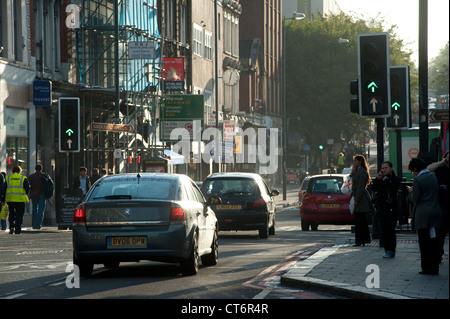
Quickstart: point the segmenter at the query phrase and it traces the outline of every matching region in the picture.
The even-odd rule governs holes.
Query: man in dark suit
[[[84,195],[88,192],[91,186],[91,182],[89,177],[87,174],[87,168],[83,166],[81,166],[80,169],[80,175],[75,177],[74,180],[74,185],[73,185],[75,189],[80,188],[82,189]]]
[[[432,275],[439,275],[439,262],[440,260],[438,242],[436,232],[439,228],[441,223],[442,212],[438,197],[439,185],[436,176],[428,170],[425,161],[420,158],[413,158],[410,162],[408,168],[415,177],[413,182],[413,186],[408,188],[409,194],[409,198],[414,202],[414,206],[412,214],[412,224],[418,235],[421,258],[421,264],[422,270],[419,274]]]

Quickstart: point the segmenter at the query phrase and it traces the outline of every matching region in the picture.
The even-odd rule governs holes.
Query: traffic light
[[[358,85],[359,113],[361,117],[365,118],[369,117],[373,118],[388,117],[390,114],[390,86],[389,47],[389,42],[388,33],[375,33],[371,34],[358,34]]]
[[[61,97],[58,102],[59,124],[59,152],[80,152],[80,102],[79,98],[71,97]]]
[[[397,129],[410,127],[410,104],[409,97],[410,93],[409,84],[409,70],[408,66],[391,66],[390,70],[391,114],[386,120],[385,127],[389,129],[390,128]]]
[[[321,144],[318,146],[319,150],[323,150],[324,149],[324,145]]]

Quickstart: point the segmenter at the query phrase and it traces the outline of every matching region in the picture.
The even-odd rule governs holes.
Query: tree
[[[371,123],[371,119],[362,119],[356,114],[350,112],[350,101],[351,97],[349,86],[351,80],[357,79],[357,36],[362,33],[389,32],[390,36],[390,57],[391,65],[409,65],[412,70],[411,52],[404,52],[405,43],[398,38],[395,32],[395,25],[385,32],[382,21],[356,19],[348,15],[342,14],[324,17],[319,14],[314,16],[312,20],[286,21],[286,95],[287,118],[302,117],[301,124],[295,128],[296,134],[303,136],[306,144],[310,144],[313,151],[317,145],[325,143],[327,139],[332,139],[336,142],[343,138],[348,141],[352,138],[368,134]],[[337,43],[340,38],[350,40],[345,44]],[[294,129],[290,127],[288,135],[294,133]]]
[[[433,59],[429,65],[429,88],[435,90],[437,95],[449,94],[449,41],[440,51],[438,55]]]

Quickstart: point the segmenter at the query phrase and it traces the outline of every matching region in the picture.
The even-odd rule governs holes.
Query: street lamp
[[[287,20],[301,20],[305,18],[305,13],[300,13],[295,12],[291,18],[284,18],[282,22],[282,42],[283,40],[282,46],[283,56],[282,54],[283,63],[282,68],[283,66],[283,97],[282,110],[283,114],[282,119],[282,126],[283,148],[282,173],[283,189],[283,200],[286,200],[286,168],[287,146],[287,129],[286,106],[286,47],[285,26]]]

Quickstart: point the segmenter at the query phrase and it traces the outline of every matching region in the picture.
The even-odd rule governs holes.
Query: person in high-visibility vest
[[[10,234],[20,234],[23,221],[23,217],[25,210],[25,203],[29,203],[28,193],[30,190],[30,186],[26,176],[21,175],[23,169],[19,166],[15,166],[12,170],[12,174],[6,178],[6,182],[7,186],[6,191],[5,201],[7,202],[9,209],[9,220]]]

